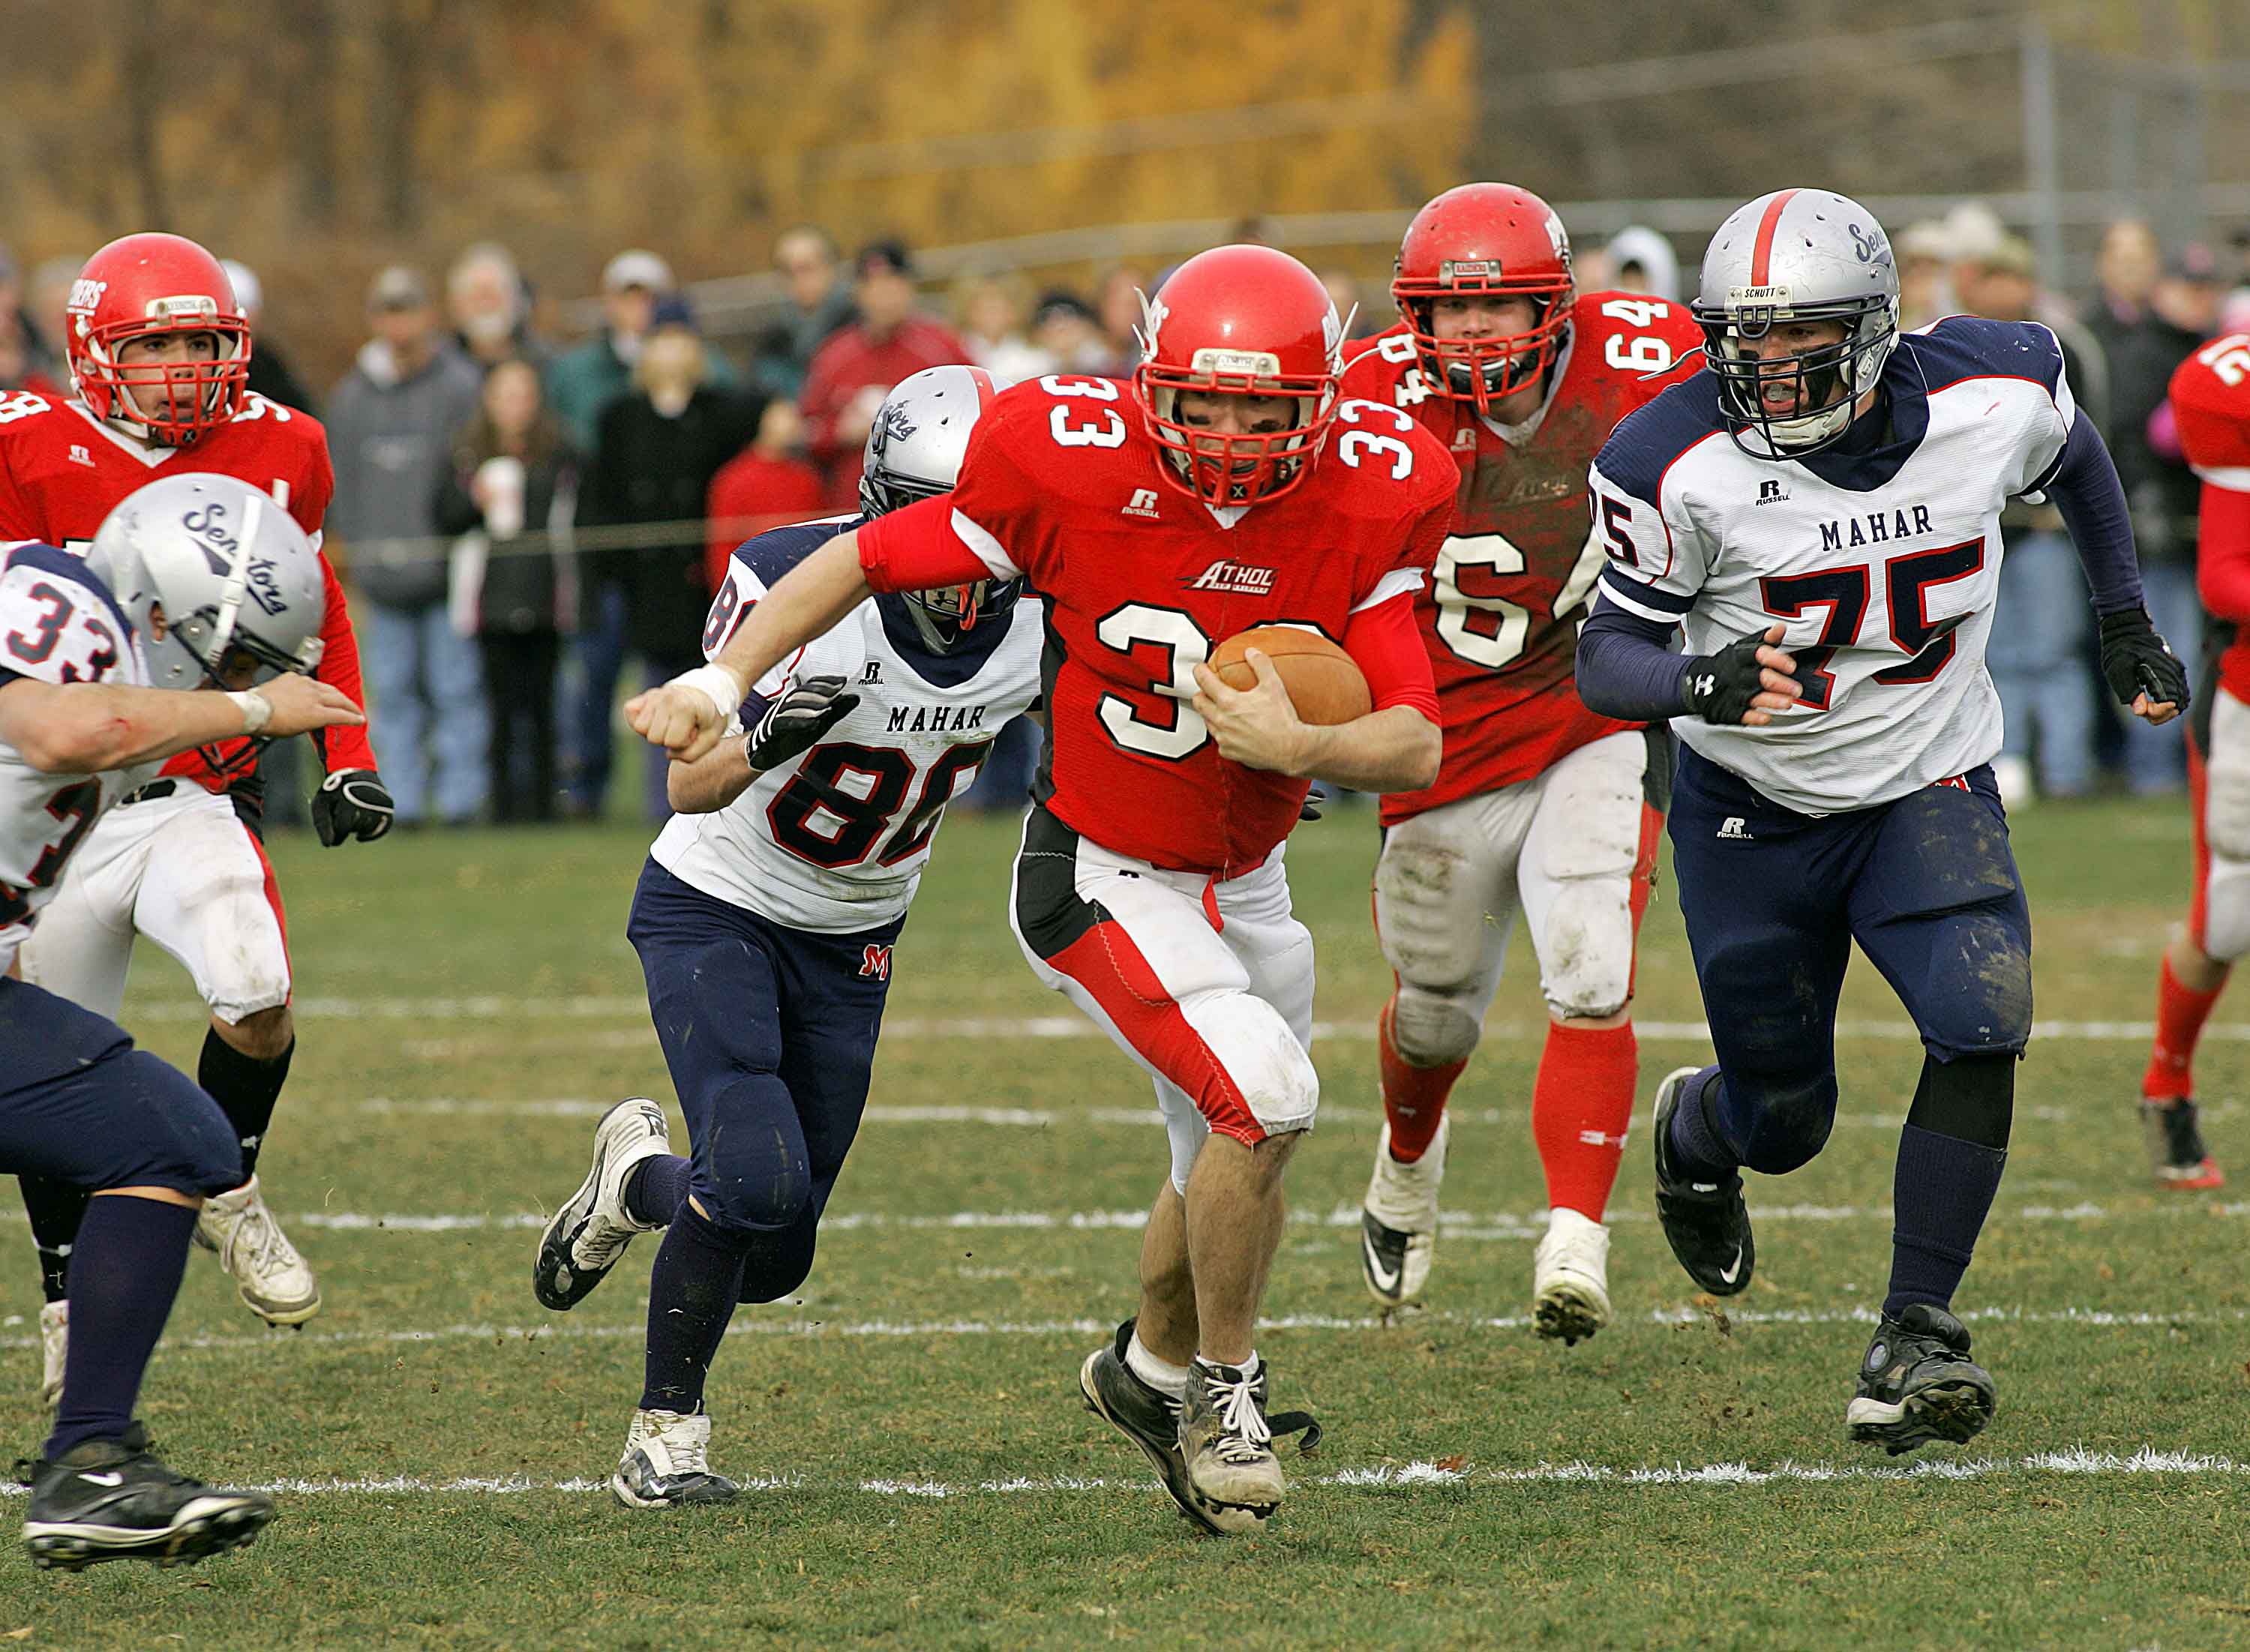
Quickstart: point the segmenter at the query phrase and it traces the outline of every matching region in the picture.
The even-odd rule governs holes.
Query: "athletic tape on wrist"
[[[242,712],[244,719],[243,735],[255,735],[263,731],[271,720],[273,708],[271,701],[257,689],[231,692],[227,696]]]
[[[697,689],[711,699],[722,720],[734,715],[740,706],[743,697],[742,686],[731,672],[715,664],[706,664],[676,677],[669,685]]]

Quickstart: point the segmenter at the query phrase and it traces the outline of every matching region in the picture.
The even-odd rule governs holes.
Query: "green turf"
[[[2131,1038],[2046,1037],[2024,1067],[2011,1174],[1962,1299],[2002,1390],[1999,1420],[1973,1447],[1925,1450],[1913,1476],[1845,1441],[1840,1415],[1887,1265],[1892,1146],[1920,1056],[1873,970],[1855,967],[1844,1015],[1874,1029],[1843,1043],[1843,1116],[1826,1154],[1786,1182],[1754,1181],[1758,1283],[1722,1311],[1697,1304],[1652,1222],[1644,1138],[1636,1133],[1618,1193],[1612,1329],[1567,1352],[1522,1325],[1541,1184],[1526,1115],[1543,1016],[1523,937],[1459,1108],[1432,1311],[1387,1328],[1368,1312],[1350,1228],[1376,1128],[1371,1016],[1388,988],[1365,919],[1373,829],[1363,813],[1306,829],[1291,851],[1299,905],[1322,943],[1323,1125],[1291,1168],[1294,1211],[1261,1337],[1282,1406],[1315,1405],[1330,1430],[1270,1536],[1234,1545],[1193,1538],[1128,1449],[1077,1408],[1075,1364],[1130,1304],[1135,1221],[1163,1175],[1163,1142],[1135,1070],[1095,1038],[1034,1038],[992,1024],[1073,1015],[1032,982],[1003,924],[1009,824],[955,820],[900,948],[877,1108],[1019,1110],[1044,1124],[876,1114],[839,1187],[818,1267],[798,1300],[742,1312],[713,1373],[718,1466],[759,1483],[729,1511],[632,1517],[565,1483],[606,1476],[635,1395],[649,1242],[573,1316],[543,1315],[528,1291],[531,1214],[576,1185],[595,1104],[666,1086],[622,923],[645,840],[631,829],[422,836],[324,853],[299,837],[276,844],[299,968],[302,1043],[266,1163],[273,1200],[323,1277],[328,1307],[302,1335],[263,1332],[198,1256],[143,1408],[169,1454],[204,1475],[256,1482],[403,1482],[398,1489],[291,1490],[260,1545],[189,1573],[112,1566],[70,1579],[0,1562],[0,1645],[416,1646],[1020,1645],[2220,1647],[2250,1642],[2250,1470],[2115,1471],[2137,1450],[2250,1461],[2250,1229],[2232,1194],[2161,1197],[2147,1184],[2131,1103],[2145,1047]],[[2017,831],[2034,904],[2042,1021],[2144,1021],[2158,948],[2184,887],[2181,813],[2109,804],[2031,812]],[[0,1413],[22,1450],[36,1445],[33,1271],[8,1200]],[[1645,1023],[1694,1022],[1701,1014],[1668,889],[1650,917],[1639,976]],[[148,956],[128,1015],[151,1047],[191,1068],[202,1032],[183,977]],[[2202,1062],[2214,1147],[2241,1167],[2243,1043],[2226,1040]],[[1676,1027],[1643,1041],[1648,1077],[1703,1050]],[[461,1220],[350,1226],[357,1215]]]

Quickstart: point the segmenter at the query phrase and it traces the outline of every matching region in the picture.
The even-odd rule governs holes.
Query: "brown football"
[[[1371,711],[1370,691],[1358,666],[1340,646],[1315,631],[1293,626],[1272,625],[1245,630],[1220,641],[1210,657],[1210,665],[1232,687],[1246,690],[1256,685],[1256,675],[1244,656],[1253,646],[1267,656],[1280,673],[1300,719],[1309,725],[1329,726],[1349,722]]]

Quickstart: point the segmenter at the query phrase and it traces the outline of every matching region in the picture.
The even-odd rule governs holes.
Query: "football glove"
[[[335,847],[349,837],[369,843],[384,836],[392,827],[396,812],[392,797],[375,770],[351,769],[329,773],[310,802],[310,819],[323,847]]]
[[[1768,646],[1761,631],[1740,638],[1713,654],[1689,657],[1681,688],[1684,712],[1715,724],[1741,725],[1755,697],[1763,691],[1762,667],[1757,657],[1759,649]]]
[[[2106,681],[2120,704],[2130,706],[2138,694],[2145,693],[2152,705],[2171,702],[2184,713],[2191,696],[2184,667],[2157,631],[2145,609],[2136,608],[2099,616],[2100,665]]]
[[[770,702],[755,727],[745,737],[743,750],[752,771],[768,772],[805,753],[859,703],[858,694],[842,692],[845,678],[839,675],[809,676],[790,685]]]
[[[1301,803],[1300,822],[1317,822],[1322,818],[1322,806],[1328,802],[1329,795],[1315,785],[1309,788],[1306,797]]]

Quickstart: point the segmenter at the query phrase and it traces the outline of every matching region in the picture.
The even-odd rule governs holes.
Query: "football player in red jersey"
[[[1363,1216],[1362,1264],[1368,1289],[1389,1310],[1419,1298],[1433,1256],[1448,1095],[1479,1040],[1517,909],[1527,918],[1551,1019],[1530,1110],[1548,1186],[1550,1225],[1535,1259],[1535,1318],[1540,1334],[1574,1341],[1607,1323],[1605,1210],[1632,1107],[1638,1061],[1629,1014],[1636,927],[1649,890],[1669,768],[1668,734],[1591,713],[1572,687],[1577,627],[1604,556],[1590,529],[1586,469],[1616,421],[1665,389],[1701,338],[1683,308],[1642,294],[1576,293],[1565,230],[1544,200],[1511,185],[1473,182],[1436,196],[1408,225],[1391,288],[1402,320],[1352,359],[1344,392],[1407,410],[1449,449],[1459,470],[1456,516],[1416,610],[1433,661],[1446,747],[1436,784],[1383,797],[1384,847],[1375,878],[1375,920],[1398,987],[1377,1022],[1384,1124]]]
[[[2225,1177],[2203,1141],[2194,1096],[2192,1058],[2203,1028],[2236,961],[2250,950],[2250,334],[2234,334],[2212,341],[2178,366],[2170,382],[2170,399],[2183,451],[2202,480],[2198,581],[2202,603],[2225,638],[2223,649],[2206,651],[2208,677],[2191,706],[2187,750],[2194,823],[2194,880],[2186,928],[2173,937],[2161,962],[2155,1039],[2142,1087],[2141,1111],[2155,1178],[2161,1186],[2188,1190],[2219,1187]]]
[[[272,1324],[302,1324],[321,1305],[315,1278],[267,1209],[256,1174],[257,1157],[294,1049],[290,974],[280,896],[254,829],[257,742],[238,739],[179,755],[96,825],[21,963],[25,978],[112,1019],[120,1015],[134,933],[146,934],[188,968],[212,1015],[197,1077],[238,1129],[247,1180],[205,1205],[197,1236],[217,1253],[248,1305]],[[180,471],[223,472],[272,494],[317,546],[334,477],[320,423],[246,390],[252,339],[224,271],[204,248],[175,235],[139,233],[112,242],[87,261],[66,307],[66,350],[75,395],[64,402],[23,391],[0,400],[0,540],[37,539],[82,551],[113,506],[155,476]],[[382,836],[392,816],[364,727],[352,725],[314,736],[328,774],[311,811],[323,843]],[[28,1176],[22,1183],[43,1270],[46,1399],[59,1393],[67,1331],[66,1258],[86,1204],[80,1191]],[[340,585],[322,557],[327,596],[317,677],[362,703],[358,652]]]
[[[1129,389],[1107,378],[1053,375],[1004,391],[975,430],[955,493],[896,511],[822,547],[771,589],[714,663],[628,704],[635,730],[689,761],[708,747],[756,677],[875,591],[1027,577],[1049,603],[1049,741],[1013,882],[1012,926],[1037,975],[1071,998],[1155,1077],[1172,1162],[1143,1236],[1139,1313],[1080,1368],[1087,1403],[1146,1451],[1179,1506],[1208,1532],[1253,1531],[1278,1507],[1286,1484],[1270,1441],[1311,1419],[1266,1412],[1267,1374],[1253,1346],[1256,1314],[1282,1227],[1282,1167],[1316,1112],[1319,1084],[1310,1057],[1313,942],[1292,913],[1282,850],[1314,777],[1374,792],[1414,789],[1435,779],[1440,749],[1429,661],[1411,609],[1452,514],[1455,477],[1443,445],[1394,406],[1339,397],[1341,324],[1320,282],[1294,258],[1260,246],[1228,246],[1190,258],[1146,305],[1145,359]],[[1203,664],[1219,638],[1275,622],[1308,625],[1342,644],[1368,678],[1374,710],[1341,726],[1305,726],[1266,657],[1251,652],[1257,686],[1232,691]]]

